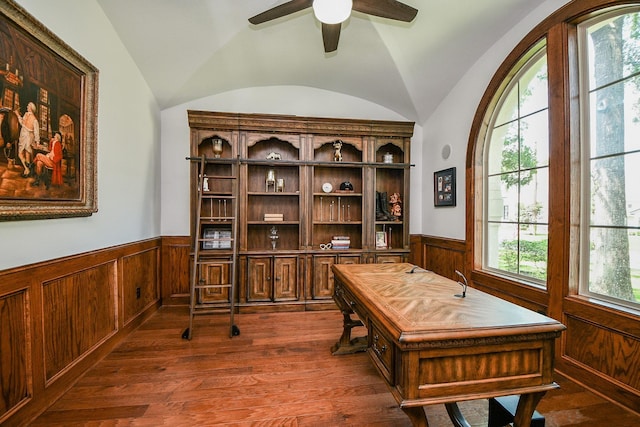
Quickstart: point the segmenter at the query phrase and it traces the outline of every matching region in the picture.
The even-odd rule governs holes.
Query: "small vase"
[[[223,141],[217,138],[212,140],[212,151],[213,149],[214,158],[220,158],[223,151]]]

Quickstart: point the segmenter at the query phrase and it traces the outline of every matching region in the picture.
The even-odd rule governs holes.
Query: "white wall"
[[[327,91],[307,87],[291,86],[248,88],[229,92],[197,100],[162,111],[162,235],[189,235],[189,162],[185,160],[189,153],[189,129],[187,115],[187,109],[198,110],[243,113],[262,113],[320,117],[410,121],[398,114],[365,100]],[[418,182],[412,182],[411,201],[411,218],[419,218],[420,199],[422,190],[419,178],[422,175],[418,166],[412,171],[411,180],[418,176]],[[421,152],[422,130],[416,126],[412,140],[411,159],[420,158]],[[417,225],[411,227],[411,232],[418,232]]]
[[[499,66],[513,49],[530,30],[569,1],[565,0],[547,0],[513,28],[501,39],[492,46],[468,71],[430,117],[423,125],[424,133],[423,151],[422,155],[424,179],[424,193],[420,220],[412,219],[414,223],[420,221],[421,234],[465,240],[465,168],[468,140],[473,118],[480,100],[488,84]],[[433,203],[433,172],[456,166],[457,178],[457,207],[435,207]],[[447,144],[452,147],[450,157],[445,161],[441,155],[442,147]]]
[[[159,109],[145,81],[95,0],[18,0],[19,4],[61,39],[99,69],[98,122],[98,183],[98,212],[89,217],[45,220],[0,222],[0,270],[153,237],[160,236],[160,194]]]
[[[274,87],[248,88],[192,101],[160,112],[144,80],[95,0],[16,0],[30,13],[100,70],[98,120],[98,213],[86,218],[0,222],[0,269],[13,267],[162,235],[189,235],[189,188],[188,175],[189,133],[186,109],[251,113],[292,114],[304,116],[337,117],[363,119],[408,120],[393,111],[361,99],[306,87]],[[452,90],[431,117],[422,124],[416,124],[412,146],[411,195],[411,233],[465,239],[465,195],[464,172],[468,136],[475,109],[495,70],[522,37],[547,16],[567,2],[563,0],[547,0],[486,52]],[[456,166],[458,184],[457,207],[433,208],[433,171]],[[445,143],[452,146],[451,156],[446,161],[439,155]],[[83,18],[68,22],[75,15]]]

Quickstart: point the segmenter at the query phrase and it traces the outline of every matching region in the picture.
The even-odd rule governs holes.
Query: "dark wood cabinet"
[[[228,258],[210,258],[207,263],[203,263],[200,268],[202,269],[200,276],[204,282],[214,285],[220,285],[231,282],[231,272],[229,263],[227,261]],[[200,289],[197,296],[197,301],[199,304],[216,302],[227,303],[229,302],[229,289],[225,288],[209,288],[205,289]]]
[[[299,300],[298,256],[291,256],[283,255],[281,256],[250,256],[246,257],[247,270],[243,280],[240,281],[243,290],[246,289],[246,302],[268,302],[297,301]]]
[[[189,110],[188,115],[191,132],[190,158],[206,157],[211,193],[223,195],[229,191],[223,182],[217,183],[215,177],[220,174],[228,174],[232,164],[239,164],[238,261],[236,267],[239,280],[238,305],[242,310],[271,304],[296,309],[334,307],[331,265],[338,263],[402,262],[407,260],[409,253],[408,217],[410,146],[414,123],[408,122],[316,118],[278,115],[221,113]],[[216,229],[224,225],[224,219],[232,207],[219,206],[215,200],[208,209],[213,213],[210,227]],[[196,209],[197,189],[192,185],[192,211]],[[197,167],[191,166],[191,181],[197,182]],[[392,213],[391,197],[398,202],[399,209]],[[224,299],[225,295],[207,295],[208,299]],[[195,240],[204,231],[193,228]],[[214,254],[225,248],[213,248]],[[229,274],[227,270],[215,274]]]

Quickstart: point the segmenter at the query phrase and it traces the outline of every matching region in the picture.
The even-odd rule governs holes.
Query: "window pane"
[[[614,226],[618,227],[633,226],[638,226],[637,221],[629,220],[637,217],[640,210],[640,153],[635,153],[622,156],[616,156],[593,160],[591,168],[591,226]]]
[[[519,116],[522,117],[547,108],[548,104],[547,73],[546,54],[534,63],[530,65],[530,68],[524,73],[519,82],[520,92],[520,111]]]
[[[520,192],[520,215],[519,220],[521,223],[544,224],[548,224],[548,168],[542,168],[524,172],[521,178],[523,183]]]
[[[486,261],[486,266],[490,268],[499,269],[514,274],[518,274],[518,253],[517,249],[518,229],[517,224],[505,224],[492,223],[488,225],[487,240],[486,238],[487,250],[485,255]]]
[[[613,298],[631,302],[640,302],[640,235],[637,230],[614,229],[608,228],[592,228],[590,239],[591,243],[589,281],[588,288],[589,292]]]
[[[548,233],[548,227],[543,225],[520,225],[520,231],[519,264],[519,274],[543,281],[546,281],[547,263]]]
[[[519,97],[518,96],[519,89],[517,84],[516,84],[502,102],[500,109],[496,117],[495,124],[496,127],[512,121],[517,118],[519,113],[518,104]]]
[[[518,218],[518,186],[507,187],[504,181],[517,182],[519,173],[515,173],[488,177],[487,200],[487,220],[499,222],[517,222]]]
[[[640,43],[637,32],[637,24],[640,14],[636,13],[631,13],[618,16],[595,23],[587,28],[587,41],[589,61],[589,86],[590,90],[604,86],[630,76],[638,71],[639,66],[638,57],[640,50]],[[621,66],[611,70],[611,64],[615,62]]]
[[[513,122],[496,128],[492,132],[488,155],[488,174],[492,175],[504,172],[510,172],[518,169],[518,122]]]
[[[544,110],[525,118],[521,121],[521,131],[520,168],[525,169],[549,165],[548,164],[549,149],[548,110]]]
[[[603,156],[636,150],[640,150],[640,105],[636,102],[640,97],[640,77],[636,77],[590,93],[590,109],[591,125],[589,130],[591,145],[591,157]],[[613,125],[613,120],[617,120],[620,125]]]

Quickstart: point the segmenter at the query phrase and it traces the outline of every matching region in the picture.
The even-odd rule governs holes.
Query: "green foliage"
[[[547,239],[533,241],[525,240],[511,240],[502,242],[499,258],[500,264],[500,268],[506,271],[531,277],[542,280],[546,280],[547,255],[548,243]]]
[[[524,187],[530,183],[536,173],[537,159],[537,153],[530,147],[520,145],[518,136],[510,136],[504,139],[504,149],[502,153],[502,174],[501,179],[505,184],[509,188],[516,186]],[[519,170],[519,174],[511,174],[507,172],[515,172]]]

